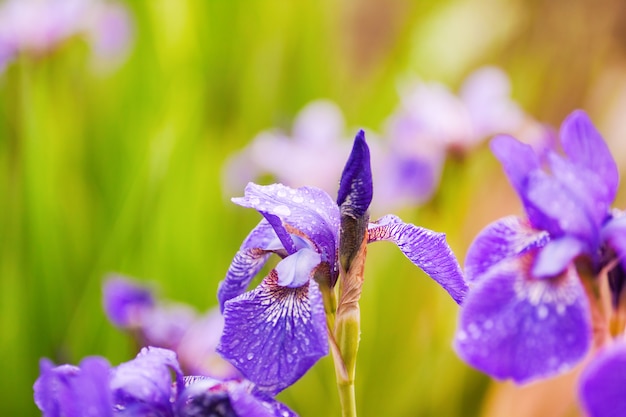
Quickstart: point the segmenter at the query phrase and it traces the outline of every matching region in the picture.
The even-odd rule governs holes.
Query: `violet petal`
[[[532,275],[538,278],[546,278],[555,276],[563,272],[571,264],[575,257],[584,252],[586,245],[578,239],[567,236],[549,241],[546,245],[538,254],[532,269]]]
[[[245,292],[250,282],[266,263],[270,253],[266,249],[276,238],[276,234],[271,226],[266,220],[262,220],[250,233],[245,239],[230,265],[225,278],[219,283],[218,292],[218,298],[221,310],[223,311],[225,302]]]
[[[368,242],[373,242],[385,240],[395,243],[407,258],[443,287],[457,303],[461,303],[468,289],[459,265],[445,238],[445,233],[436,233],[427,229],[403,222],[397,217],[389,214],[376,223],[371,223],[368,232]]]
[[[323,303],[317,283],[313,280],[299,288],[280,287],[277,283],[278,277],[274,269],[256,289],[226,302],[224,311],[225,327],[217,351],[241,371],[243,375],[263,389],[272,393],[277,393],[296,381],[320,358],[328,353],[327,331]]]
[[[319,189],[311,187],[303,187],[295,189],[279,184],[265,186],[249,183],[245,190],[245,196],[241,198],[234,198],[233,202],[242,206],[255,209],[263,215],[267,214],[281,220],[282,224],[273,224],[275,229],[283,229],[289,234],[306,238],[321,256],[323,261],[329,263],[334,282],[338,273],[336,258],[340,220],[339,215],[339,208],[327,193]]]
[[[278,277],[278,285],[291,288],[297,288],[304,285],[312,278],[313,270],[319,265],[321,258],[317,252],[307,248],[303,248],[293,254],[286,257],[277,264],[275,269]]]
[[[623,392],[626,385],[626,343],[623,339],[600,351],[584,370],[580,378],[579,387],[579,395],[583,408],[590,417],[614,417],[626,415],[626,397]]]
[[[113,276],[106,279],[103,290],[103,301],[105,313],[111,322],[115,325],[122,328],[132,327],[140,324],[142,313],[154,307],[155,303],[152,293],[148,288],[132,281],[119,276]]]
[[[115,403],[130,414],[134,414],[153,412],[168,416],[174,412],[170,400],[176,392],[182,392],[184,386],[183,375],[174,352],[166,349],[150,347],[142,349],[135,359],[121,364],[114,369],[110,386],[114,396]],[[175,378],[174,385],[172,381],[172,371]]]
[[[540,378],[552,376],[566,371],[582,359],[588,350],[591,342],[591,323],[589,307],[584,291],[574,267],[570,266],[566,272],[557,278],[536,280],[528,276],[534,253],[530,252],[522,256],[501,262],[469,292],[461,311],[454,347],[461,358],[478,369],[498,379],[511,378],[518,383],[525,383]]]
[[[341,207],[341,211],[342,215],[348,215],[353,218],[358,218],[363,216],[367,211],[372,200],[373,192],[372,174],[371,170],[369,149],[365,140],[365,133],[361,129],[357,134],[355,138],[352,150],[342,173],[338,192],[337,205]]]
[[[87,357],[81,362],[80,367],[65,365],[55,367],[51,362],[45,359],[41,361],[41,374],[34,385],[34,396],[35,402],[45,417],[80,417],[84,416],[99,417],[113,416],[113,408],[112,397],[109,385],[110,364],[102,357]]]
[[[482,230],[469,247],[465,262],[465,273],[467,282],[478,281],[493,267],[502,261],[520,255],[531,249],[544,246],[548,242],[549,237],[547,232],[535,230],[527,221],[515,216],[508,216],[492,223]]]
[[[617,189],[619,181],[619,175],[617,167],[609,149],[601,136],[592,123],[585,111],[578,110],[571,113],[562,124],[560,133],[562,146],[565,152],[572,161],[577,164],[599,174],[603,183],[608,187],[609,191],[607,198],[611,201],[614,199]]]
[[[513,187],[519,195],[531,224],[538,229],[551,231],[555,228],[553,219],[547,216],[528,199],[527,192],[529,178],[532,174],[537,172],[542,173],[540,167],[540,160],[530,145],[525,144],[510,136],[506,135],[499,135],[490,142],[490,147],[496,158],[500,161],[507,176]]]

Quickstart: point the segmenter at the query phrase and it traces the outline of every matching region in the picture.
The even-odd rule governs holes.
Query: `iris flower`
[[[543,162],[530,147],[508,136],[497,137],[491,143],[491,149],[502,164],[509,179],[521,199],[526,214],[525,218],[511,216],[503,218],[486,227],[477,237],[468,251],[465,272],[471,288],[461,310],[455,345],[458,354],[471,365],[499,379],[511,378],[519,384],[561,373],[569,369],[581,360],[589,350],[593,337],[591,308],[598,301],[584,287],[597,288],[607,279],[614,309],[618,309],[624,286],[624,261],[626,254],[626,217],[611,208],[619,183],[617,167],[604,141],[584,111],[575,111],[562,123],[560,138],[565,155],[549,152]]]
[[[79,366],[67,365],[56,366],[46,359],[40,361],[41,373],[34,385],[34,401],[45,417],[79,417],[90,416],[107,417],[117,415],[131,417],[157,416],[162,417],[196,417],[209,416],[242,417],[282,417],[297,416],[292,411],[266,394],[258,391],[250,381],[240,380],[221,381],[205,377],[184,377],[173,351],[157,348],[144,348],[135,359],[112,368],[106,359],[99,357],[89,357],[84,359]]]
[[[127,54],[132,39],[133,25],[128,8],[122,3],[103,0],[8,0],[0,4],[0,71],[21,52],[40,55],[53,50],[68,39],[75,36],[83,36],[90,42],[96,58],[100,64],[117,62]]]
[[[216,353],[215,349],[223,329],[223,319],[219,310],[214,308],[200,315],[192,307],[179,303],[169,303],[156,299],[151,289],[132,280],[119,276],[109,276],[105,283],[103,291],[103,302],[105,311],[110,321],[119,328],[130,331],[141,346],[152,346],[170,349],[175,351],[184,370],[195,375],[209,376],[220,379],[239,377],[238,371]]]
[[[312,187],[292,188],[279,184],[265,186],[249,183],[245,190],[244,197],[232,199],[236,204],[256,210],[264,217],[243,242],[218,290],[218,298],[225,318],[225,328],[217,350],[243,373],[245,377],[270,393],[278,392],[295,382],[319,359],[328,353],[329,345],[322,291],[333,288],[338,279],[341,266],[340,258],[350,257],[350,248],[339,248],[340,234],[347,235],[345,218],[365,219],[361,236],[366,235],[369,243],[384,240],[393,241],[408,258],[441,285],[457,302],[461,302],[467,289],[458,264],[446,242],[445,235],[403,222],[392,214],[370,224],[364,216],[372,198],[372,182],[369,150],[362,130],[356,136],[351,154],[342,175],[337,203],[324,191]],[[257,287],[247,292],[248,286],[273,253],[281,259]]]

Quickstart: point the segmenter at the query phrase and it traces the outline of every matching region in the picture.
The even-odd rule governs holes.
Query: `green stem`
[[[356,360],[360,336],[360,312],[357,305],[347,311],[341,311],[337,318],[336,327],[336,340],[340,354],[340,364],[335,357],[335,366],[338,391],[341,403],[342,417],[356,417],[356,402],[354,382],[355,382]]]

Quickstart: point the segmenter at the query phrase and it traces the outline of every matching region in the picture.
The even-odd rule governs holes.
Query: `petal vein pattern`
[[[266,263],[271,252],[266,251],[272,241],[276,239],[276,235],[272,227],[266,220],[262,220],[252,231],[244,241],[239,249],[230,265],[225,278],[220,282],[218,290],[218,298],[221,310],[223,311],[225,302],[245,292],[250,282]]]
[[[249,379],[262,389],[272,393],[277,393],[296,381],[320,358],[328,353],[328,343],[324,309],[318,284],[313,280],[298,288],[279,287],[277,272],[273,270],[257,288],[227,302],[224,310],[225,328],[217,351],[230,361]]]
[[[368,230],[368,243],[385,240],[394,242],[408,259],[443,287],[457,303],[461,303],[466,295],[468,288],[456,258],[446,242],[445,234],[436,232],[401,221],[397,216],[387,215],[375,223],[371,224]]]

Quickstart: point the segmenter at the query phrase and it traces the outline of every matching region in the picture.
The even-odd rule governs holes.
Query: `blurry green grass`
[[[128,62],[111,74],[97,75],[89,70],[89,53],[81,40],[74,40],[45,57],[22,56],[0,79],[0,401],[0,415],[38,415],[32,399],[32,385],[37,376],[39,357],[76,364],[84,355],[103,354],[115,365],[136,355],[132,342],[106,322],[101,306],[102,275],[111,271],[158,282],[164,296],[205,309],[215,304],[215,290],[238,246],[258,220],[258,214],[232,205],[220,189],[220,169],[227,155],[244,146],[258,131],[274,126],[288,127],[297,111],[310,100],[324,97],[336,101],[345,112],[349,125],[378,128],[397,102],[395,84],[399,75],[417,69],[431,76],[438,73],[434,50],[418,53],[419,63],[409,61],[426,35],[411,29],[437,10],[437,2],[395,3],[391,14],[376,16],[376,9],[328,0],[291,3],[203,1],[162,0],[131,3],[137,23],[135,44]],[[357,392],[360,416],[405,416],[476,415],[486,380],[462,365],[450,348],[457,307],[445,293],[415,268],[393,246],[380,243],[371,247],[362,305],[363,334],[357,374]],[[326,357],[308,374],[280,397],[304,416],[339,415],[331,358]],[[472,180],[461,189],[444,190],[439,207],[403,213],[407,220],[449,233],[453,247],[463,253],[467,241],[462,234],[464,202]],[[460,67],[443,73],[452,79],[464,70]]]

